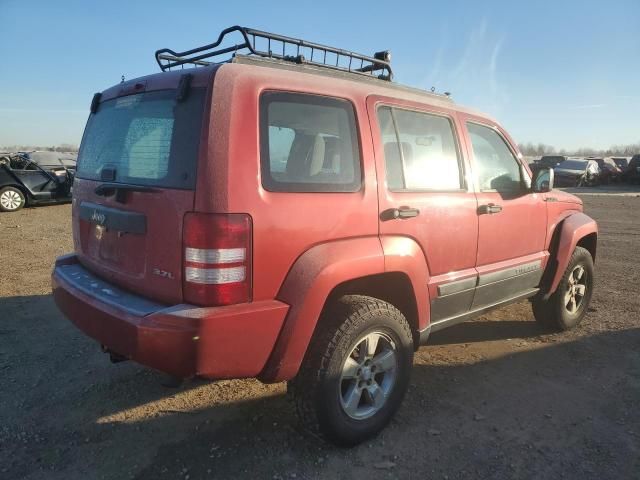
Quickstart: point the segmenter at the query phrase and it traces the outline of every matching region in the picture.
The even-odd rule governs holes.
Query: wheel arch
[[[345,295],[364,295],[382,300],[396,307],[405,317],[411,328],[415,347],[419,346],[419,318],[416,297],[410,278],[405,272],[394,271],[381,273],[349,280],[335,286],[329,295],[323,307],[323,311],[336,300]]]
[[[297,259],[284,281],[277,298],[291,306],[272,352],[259,379],[266,382],[276,382],[292,378],[297,374],[312,337],[319,324],[322,312],[333,299],[346,294],[368,295],[387,301],[404,313],[416,336],[420,324],[426,321],[420,313],[419,288],[413,273],[398,270],[386,271],[388,259],[378,236],[334,241],[318,245],[308,250]],[[427,291],[425,277],[423,292]]]
[[[594,264],[596,259],[597,243],[597,239],[598,235],[596,231],[588,234],[583,237],[578,241],[576,246],[582,247],[589,251],[594,262]]]
[[[575,248],[578,246],[588,249],[595,263],[597,247],[598,228],[596,222],[592,218],[581,212],[577,212],[567,217],[559,223],[553,232],[549,248],[550,252],[550,260],[547,265],[542,281],[542,291],[547,298],[554,293],[558,286]]]

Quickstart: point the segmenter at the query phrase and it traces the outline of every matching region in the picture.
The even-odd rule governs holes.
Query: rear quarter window
[[[260,140],[262,185],[267,191],[282,192],[354,192],[361,189],[361,164],[354,110],[352,104],[344,100],[322,96],[280,92],[267,92],[262,95],[260,101]]]

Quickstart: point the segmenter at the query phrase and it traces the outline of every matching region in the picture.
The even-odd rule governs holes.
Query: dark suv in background
[[[640,154],[637,154],[632,157],[626,170],[623,175],[624,180],[630,183],[640,183]]]
[[[561,163],[568,159],[566,156],[558,155],[550,155],[548,156],[542,156],[540,160],[531,164],[530,163],[530,167],[533,173],[534,173],[543,168],[553,168],[557,167]]]

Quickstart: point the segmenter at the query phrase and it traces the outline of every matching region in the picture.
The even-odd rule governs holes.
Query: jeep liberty
[[[369,56],[242,27],[224,29],[215,43],[183,52],[164,49],[155,53],[162,72],[123,82],[95,95],[81,144],[73,191],[72,210],[74,253],[58,258],[52,274],[53,295],[59,308],[82,332],[95,339],[114,360],[130,359],[173,376],[215,379],[255,377],[264,382],[285,382],[305,429],[339,445],[354,445],[377,434],[397,411],[409,384],[414,352],[436,331],[512,302],[530,299],[537,322],[561,331],[578,325],[586,312],[593,290],[597,227],[576,196],[553,189],[553,170],[542,168],[533,175],[507,132],[492,118],[456,104],[447,96],[394,84],[388,51]],[[239,43],[223,48],[222,42],[235,36]]]

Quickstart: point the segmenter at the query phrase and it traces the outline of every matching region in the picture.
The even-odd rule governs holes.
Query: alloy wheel
[[[568,278],[568,287],[564,297],[565,307],[570,314],[575,314],[581,306],[587,290],[587,275],[583,266],[577,265],[570,274]]]
[[[22,203],[22,199],[18,192],[11,190],[5,190],[0,196],[0,204],[4,209],[9,210],[15,210],[19,208]]]
[[[340,381],[339,390],[341,405],[344,412],[350,417],[357,420],[365,419],[374,415],[385,405],[386,401],[396,382],[398,362],[396,345],[389,336],[381,332],[372,332],[359,339],[343,364]]]

